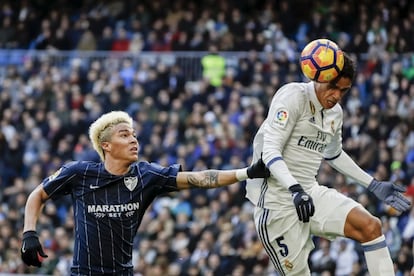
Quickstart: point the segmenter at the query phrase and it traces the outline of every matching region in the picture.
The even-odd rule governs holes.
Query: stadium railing
[[[58,67],[77,66],[83,66],[88,67],[92,61],[97,60],[104,61],[106,66],[120,66],[123,59],[130,59],[134,66],[138,67],[141,63],[145,62],[152,66],[162,63],[168,66],[177,65],[180,67],[187,80],[193,81],[199,79],[202,74],[202,70],[200,60],[208,52],[142,52],[138,53],[126,52],[90,51],[67,51],[45,50],[0,50],[0,76],[4,73],[9,65],[14,65],[19,66],[24,64],[26,60],[39,61],[46,61],[53,65]],[[244,57],[249,54],[245,52],[222,52],[220,53],[226,60],[227,67],[234,67],[238,64],[240,57]]]

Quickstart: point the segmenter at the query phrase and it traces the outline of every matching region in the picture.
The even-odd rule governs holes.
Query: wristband
[[[293,185],[288,188],[291,193],[294,194],[300,192],[304,192],[304,191],[300,184],[295,184]]]
[[[239,181],[243,181],[247,179],[248,179],[247,168],[243,168],[245,169],[240,169],[236,170],[236,179]]]
[[[23,239],[31,237],[38,237],[38,235],[36,231],[33,230],[29,230],[24,232],[22,237]]]

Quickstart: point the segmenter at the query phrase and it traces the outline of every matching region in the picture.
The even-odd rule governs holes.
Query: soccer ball
[[[337,77],[340,72],[343,68],[344,64],[344,55],[342,51],[335,42],[327,39],[317,39],[308,43],[304,48],[301,53],[300,59],[300,63],[301,69],[304,75],[311,80],[318,82],[324,83],[329,82]]]

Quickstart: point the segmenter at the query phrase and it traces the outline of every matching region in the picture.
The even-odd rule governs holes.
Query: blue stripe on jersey
[[[267,224],[267,220],[269,215],[269,210],[263,208],[263,212],[260,217],[259,220],[258,233],[261,239],[262,243],[272,262],[276,270],[279,274],[279,276],[285,276],[282,266],[277,256],[277,253],[275,248],[273,247],[268,234]]]
[[[260,190],[261,191],[260,194],[258,202],[258,206],[262,208],[264,208],[264,203],[266,191],[268,190],[267,179],[268,178],[264,178]]]
[[[275,162],[279,160],[283,160],[283,158],[281,157],[276,157],[272,159],[271,159],[266,166],[268,167],[266,168],[270,168],[271,165]]]
[[[375,244],[369,245],[362,245],[363,250],[366,252],[371,251],[378,250],[378,249],[386,247],[387,245],[385,240],[384,240],[382,241],[381,241]]]
[[[330,161],[335,159],[339,157],[341,154],[340,152],[338,155],[331,158],[324,158],[326,161]]]

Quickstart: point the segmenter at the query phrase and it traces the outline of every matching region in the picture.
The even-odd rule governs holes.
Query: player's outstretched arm
[[[192,172],[179,172],[177,175],[177,185],[178,189],[200,188],[207,189],[220,187],[230,185],[237,182],[245,180],[249,178],[265,178],[269,177],[270,173],[261,159],[260,158],[257,162],[246,168],[235,170],[208,170]]]
[[[45,258],[48,257],[44,252],[39,240],[38,236],[35,230],[38,217],[40,213],[43,208],[44,202],[48,199],[47,195],[40,184],[29,196],[25,208],[25,212],[23,233],[23,237],[21,251],[21,257],[23,261],[26,265],[31,266],[29,265],[40,267],[44,257]]]

